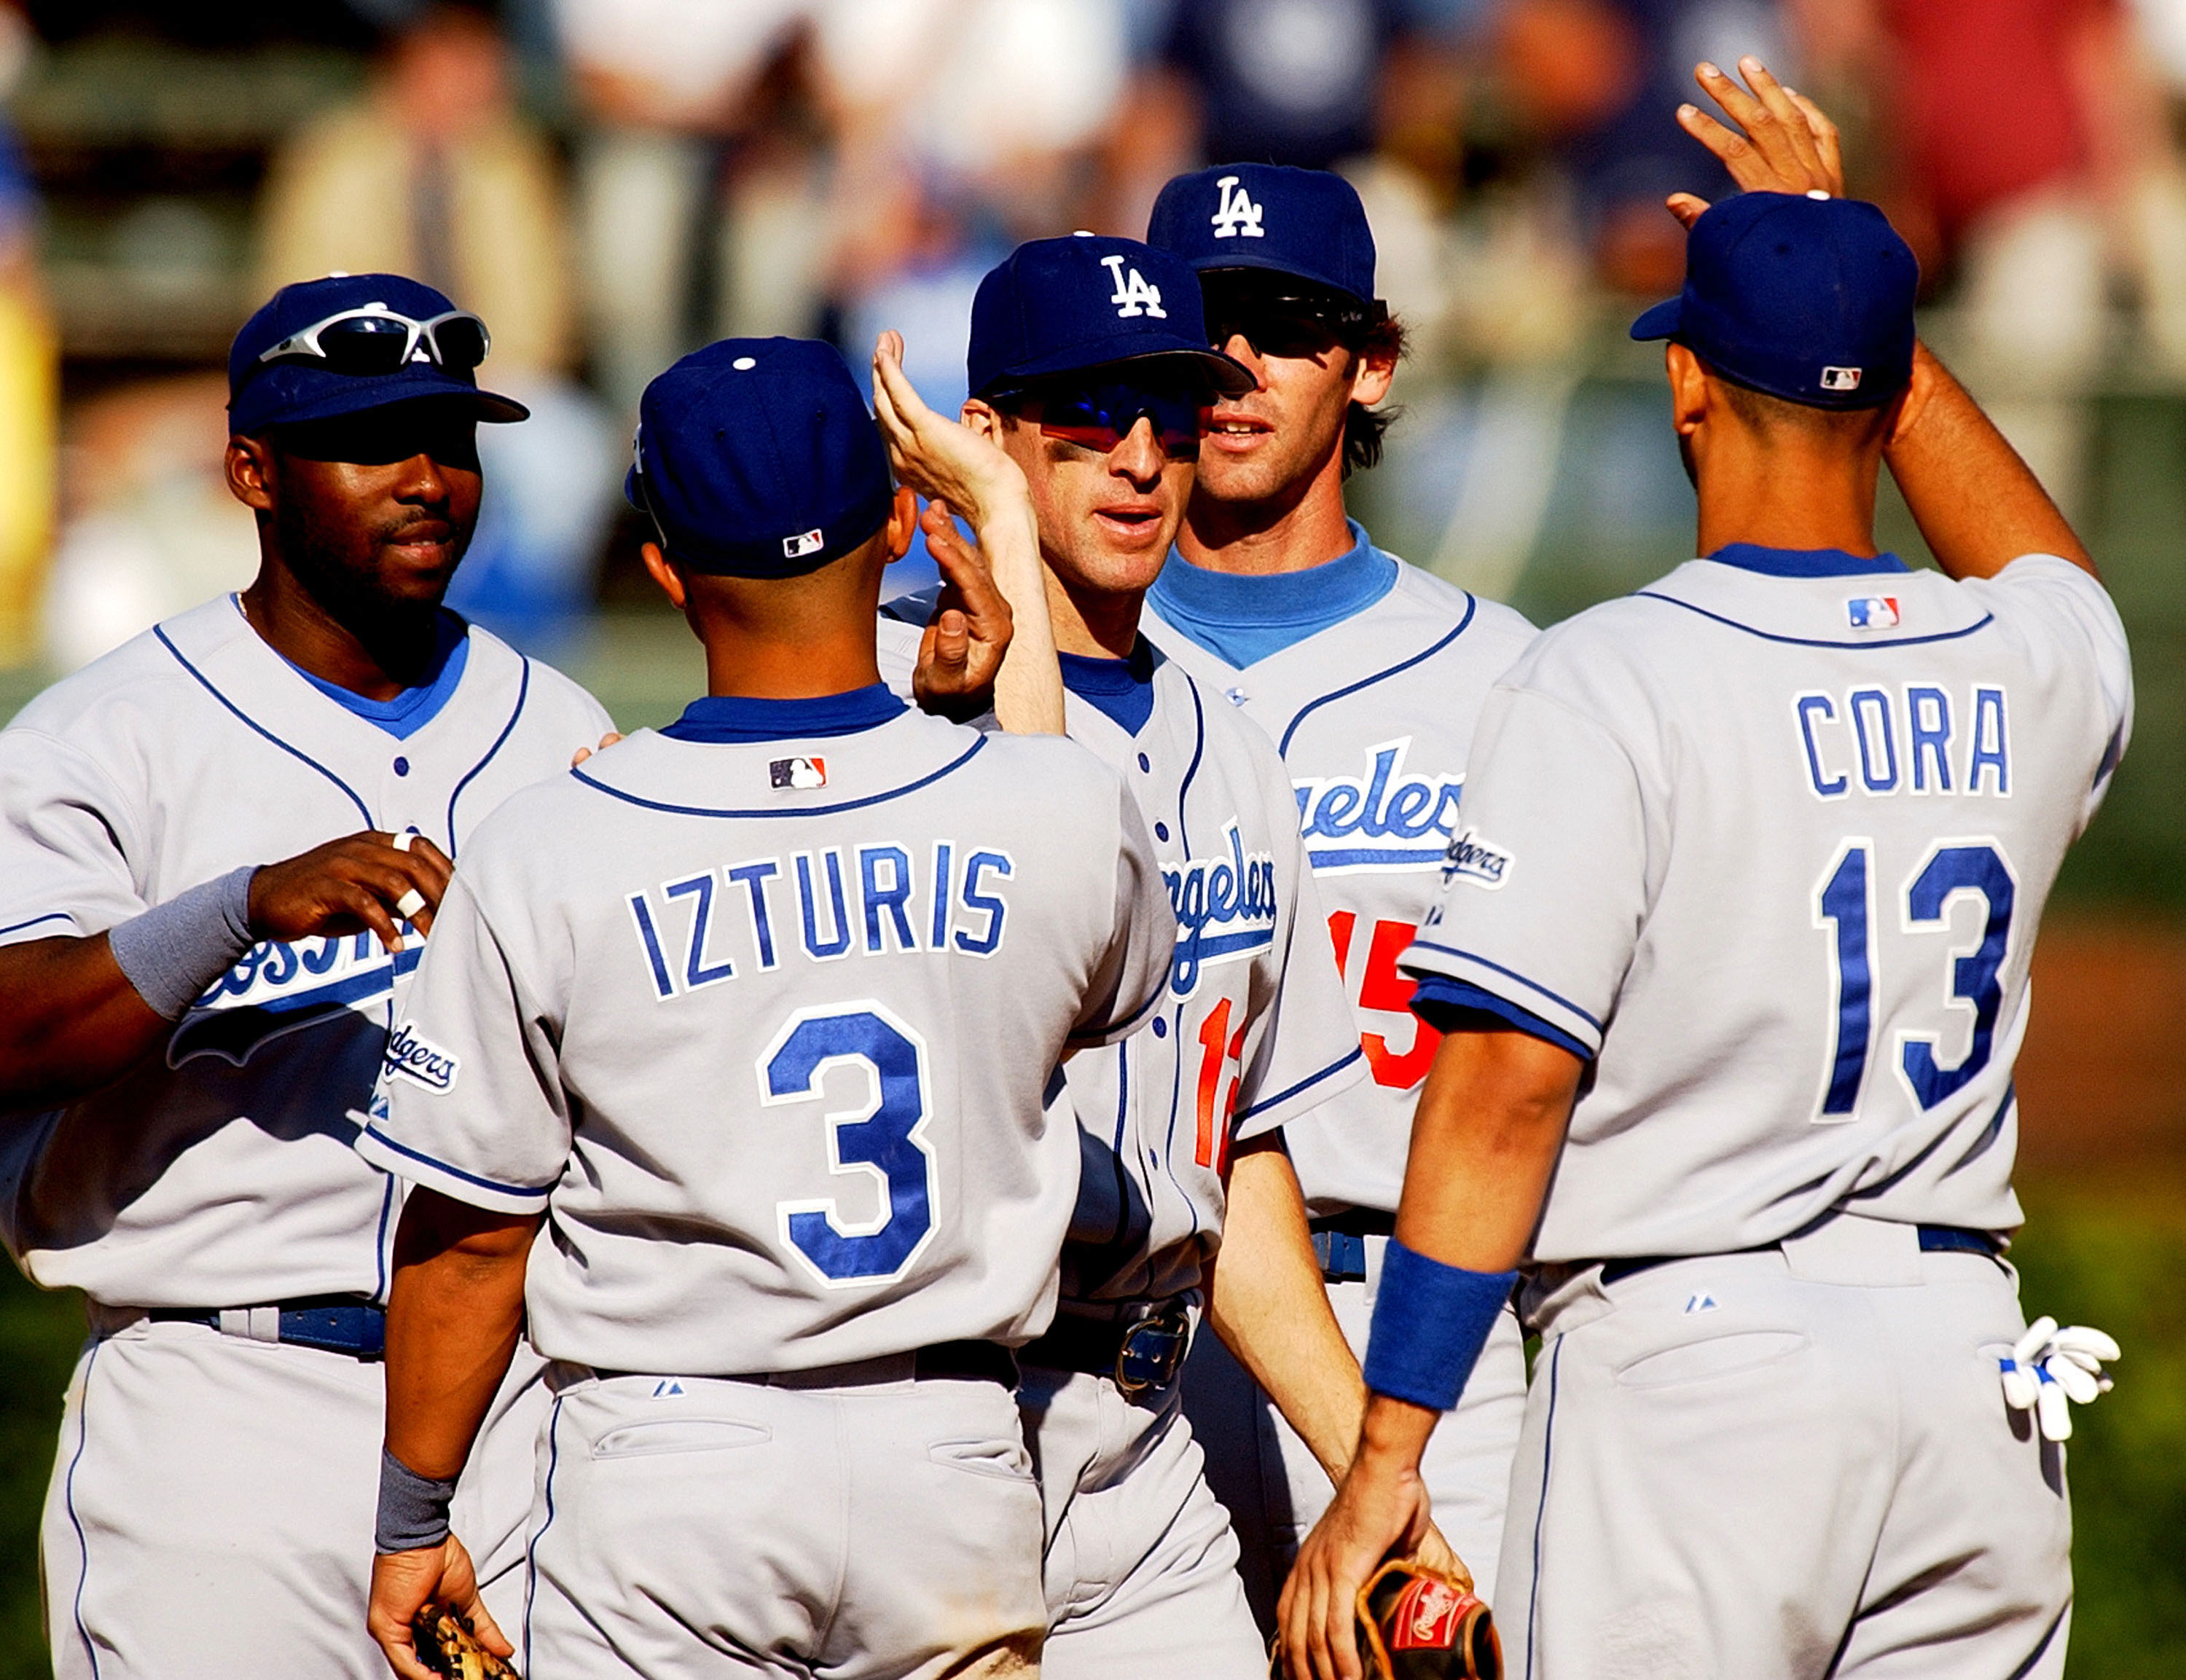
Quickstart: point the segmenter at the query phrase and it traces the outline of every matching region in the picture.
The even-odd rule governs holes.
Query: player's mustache
[[[446,540],[454,536],[457,527],[453,519],[446,512],[436,512],[421,509],[385,523],[376,534],[381,545],[395,545],[414,542]]]

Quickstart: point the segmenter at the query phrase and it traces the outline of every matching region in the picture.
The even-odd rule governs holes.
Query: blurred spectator
[[[711,337],[730,313],[715,280],[722,149],[764,73],[807,18],[810,0],[552,0],[557,31],[588,126],[578,141],[580,256],[587,329],[596,381],[619,417],[633,416],[645,383],[680,356]]]
[[[224,473],[226,380],[219,373],[138,382],[76,406],[64,441],[63,505],[65,522],[44,602],[42,654],[55,673],[71,671],[178,611],[249,583],[256,570],[257,550],[251,513],[228,494]]]
[[[476,536],[447,602],[530,652],[561,652],[588,608],[593,574],[619,476],[611,427],[569,373],[574,348],[568,230],[557,171],[546,137],[521,115],[511,94],[509,52],[487,8],[433,0],[395,32],[370,92],[308,126],[275,157],[262,207],[259,298],[288,283],[337,271],[405,272],[444,290],[488,322],[494,380],[535,411],[525,425],[482,428],[479,446],[488,489]]]
[[[37,204],[11,125],[0,118],[0,668],[24,662],[34,652],[40,597],[52,538],[54,496],[55,421],[58,400],[58,344],[36,264]],[[0,100],[4,100],[20,77],[31,45],[28,23],[15,5],[0,3]]]
[[[1766,0],[1505,0],[1493,27],[1508,96],[1535,127],[1555,143],[1574,190],[1579,236],[1594,253],[1601,278],[1624,293],[1653,296],[1676,289],[1683,276],[1684,233],[1662,207],[1670,193],[1686,190],[1712,200],[1730,190],[1728,177],[1712,159],[1676,126],[1676,107],[1695,98],[1691,70],[1703,58],[1729,67],[1750,52],[1788,76],[1793,70],[1778,8]]]

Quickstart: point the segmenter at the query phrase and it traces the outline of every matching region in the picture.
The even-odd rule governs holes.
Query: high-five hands
[[[1722,162],[1740,190],[1800,193],[1819,190],[1834,197],[1843,196],[1843,178],[1839,135],[1835,125],[1810,98],[1783,87],[1757,59],[1749,54],[1738,61],[1745,87],[1711,62],[1696,65],[1695,80],[1737,127],[1733,129],[1691,103],[1680,106],[1676,115],[1679,126]],[[1665,201],[1671,213],[1688,228],[1708,208],[1707,200],[1680,192]]]

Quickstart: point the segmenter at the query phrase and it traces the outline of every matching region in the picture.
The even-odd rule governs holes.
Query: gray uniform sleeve
[[[558,1067],[563,1007],[541,997],[490,921],[461,870],[434,917],[432,933],[390,1039],[373,1110],[356,1145],[361,1154],[390,1173],[470,1205],[514,1215],[543,1211],[569,1156],[572,1131]]]
[[[99,932],[147,909],[128,861],[128,850],[139,843],[132,815],[119,789],[95,762],[70,742],[31,729],[15,728],[0,731],[0,944]]]
[[[1270,959],[1275,970],[1271,998],[1247,1039],[1231,1123],[1233,1140],[1241,1141],[1275,1130],[1348,1089],[1366,1075],[1357,1021],[1336,962],[1324,909],[1298,838],[1297,812],[1286,777],[1273,781],[1270,815],[1278,881],[1286,886]]]
[[[1648,902],[1648,829],[1641,781],[1627,752],[1604,726],[1536,689],[1498,687],[1483,707],[1469,767],[1460,830],[1448,850],[1439,894],[1398,966],[1415,977],[1441,975],[1481,988],[1551,1024],[1596,1055],[1635,947]]]
[[[1114,1044],[1134,1033],[1160,1000],[1175,949],[1176,927],[1154,848],[1136,803],[1119,779],[1113,778],[1118,814],[1112,937],[1087,993],[1085,1009],[1069,1038],[1073,1047]]]

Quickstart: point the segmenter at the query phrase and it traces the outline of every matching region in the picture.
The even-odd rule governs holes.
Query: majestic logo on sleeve
[[[1264,208],[1253,201],[1240,183],[1240,177],[1233,175],[1219,177],[1216,183],[1220,201],[1211,220],[1215,238],[1264,238],[1263,226]]]
[[[1135,266],[1126,269],[1126,257],[1119,253],[1100,259],[1112,272],[1116,288],[1109,301],[1116,306],[1118,318],[1151,317],[1163,320],[1167,317],[1159,288],[1150,283]]]
[[[411,1022],[405,1021],[398,1024],[390,1036],[383,1060],[385,1070],[390,1076],[400,1077],[434,1091],[445,1092],[451,1088],[460,1070],[459,1058],[418,1034]]]
[[[1224,827],[1227,854],[1211,859],[1191,859],[1180,867],[1165,866],[1163,872],[1178,925],[1171,979],[1171,993],[1178,999],[1188,998],[1197,988],[1204,966],[1237,960],[1272,947],[1277,895],[1272,854],[1245,852],[1235,818]]]
[[[1365,776],[1301,778],[1292,782],[1300,815],[1300,832],[1310,866],[1319,874],[1430,870],[1440,866],[1456,826],[1464,776],[1407,773],[1404,764],[1413,738],[1407,736],[1368,748]]]
[[[390,955],[371,932],[295,941],[266,941],[255,946],[192,1005],[170,1039],[165,1060],[176,1068],[194,1056],[210,1055],[242,1067],[261,1045],[276,1037],[337,1019],[351,1011],[384,1023],[388,1000],[399,983],[406,979],[422,957],[423,941],[406,927],[403,950]]]

